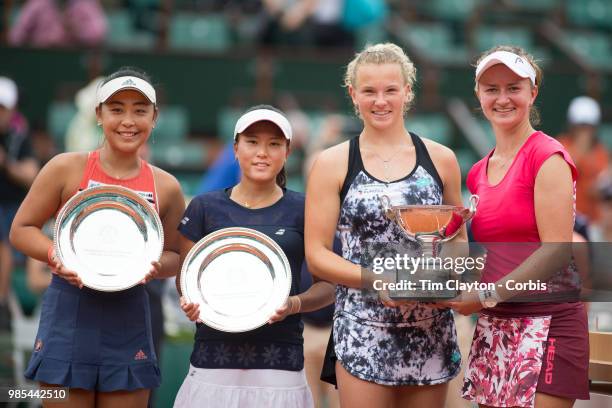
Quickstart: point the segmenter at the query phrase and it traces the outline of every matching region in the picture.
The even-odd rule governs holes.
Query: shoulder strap
[[[93,173],[98,155],[98,150],[92,151],[88,153],[88,157],[86,165],[79,185],[79,192],[87,188]]]
[[[342,203],[344,200],[352,183],[358,174],[363,168],[363,163],[361,157],[359,146],[359,135],[350,140],[349,145],[349,156],[347,174],[343,183],[340,193],[340,202]]]
[[[419,136],[414,133],[410,132],[411,137],[412,141],[415,147],[417,164],[424,168],[434,179],[438,184],[442,192],[443,190],[443,183],[441,178],[429,154],[425,144]]]
[[[159,214],[160,208],[156,186],[155,173],[153,167],[147,162],[143,160],[144,164],[144,166],[148,171],[152,186],[153,186],[153,192],[152,190],[153,196],[154,204],[157,211]]]

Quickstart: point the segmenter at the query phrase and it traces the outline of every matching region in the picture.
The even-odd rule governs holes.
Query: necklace
[[[237,188],[233,188],[233,199],[243,206],[250,209],[255,208],[261,208],[262,204],[269,200],[271,202],[276,202],[278,194],[278,189],[275,188],[274,192],[270,194],[264,196],[254,201],[250,201],[245,198],[239,198],[245,195]]]
[[[386,159],[379,155],[376,151],[372,150],[371,151],[382,163],[384,174],[384,180],[387,184],[391,181],[390,180],[389,174],[390,164],[395,157],[402,151],[401,146],[402,145],[398,145],[396,151],[390,157]]]

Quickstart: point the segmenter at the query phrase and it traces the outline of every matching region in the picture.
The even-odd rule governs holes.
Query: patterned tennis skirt
[[[497,407],[533,407],[537,391],[569,399],[588,399],[588,334],[586,326],[586,319],[583,306],[578,304],[562,314],[543,316],[503,317],[480,314],[472,344],[463,386],[463,398],[482,404]]]
[[[452,313],[447,310],[426,319],[409,323],[382,323],[358,319],[351,315],[341,313],[335,317],[333,331],[336,357],[350,374],[361,379],[379,384],[395,386],[408,385],[432,385],[448,382],[460,372],[461,357],[456,338],[456,332]]]

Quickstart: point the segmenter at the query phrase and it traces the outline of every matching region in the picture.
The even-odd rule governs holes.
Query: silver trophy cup
[[[380,199],[385,216],[397,224],[408,239],[419,244],[419,251],[418,256],[425,260],[433,259],[439,256],[443,243],[453,239],[459,232],[464,224],[470,220],[475,214],[479,199],[478,195],[472,195],[469,200],[469,207],[446,205],[403,205],[393,206],[388,195],[382,195]],[[457,291],[449,290],[422,289],[424,290],[410,292],[398,291],[391,293],[391,297],[398,298],[416,298],[420,300],[429,300],[454,297]],[[417,271],[416,277],[444,283],[450,277],[449,273],[429,269]],[[397,280],[403,278],[398,273]],[[413,271],[412,280],[415,276]]]

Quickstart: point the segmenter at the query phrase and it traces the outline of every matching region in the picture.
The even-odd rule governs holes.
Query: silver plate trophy
[[[380,199],[385,216],[397,224],[408,239],[418,243],[420,248],[420,255],[425,259],[436,258],[440,253],[442,243],[450,240],[458,234],[464,224],[470,220],[475,214],[479,199],[476,194],[469,197],[469,207],[446,205],[405,205],[393,206],[388,195],[382,195]],[[448,298],[456,296],[456,290],[422,290],[421,291],[407,295],[405,291],[399,291],[391,293],[391,297],[404,297],[417,298],[421,300],[434,300],[438,298]],[[420,271],[419,279],[427,278],[434,282],[443,282],[449,278],[449,274],[434,270]]]
[[[200,318],[205,324],[218,330],[229,332],[242,332],[252,330],[265,324],[274,311],[285,303],[290,292],[292,277],[289,263],[282,249],[268,236],[253,229],[234,227],[219,230],[206,236],[193,246],[184,261],[181,272],[181,292],[188,302],[199,304]]]
[[[151,262],[159,260],[163,251],[164,240],[162,224],[155,208],[144,198],[134,191],[124,187],[111,185],[103,185],[81,191],[65,203],[58,215],[54,230],[54,243],[56,255],[65,267],[76,272],[82,280],[84,286],[101,291],[118,291],[127,289],[139,283],[151,269]]]

